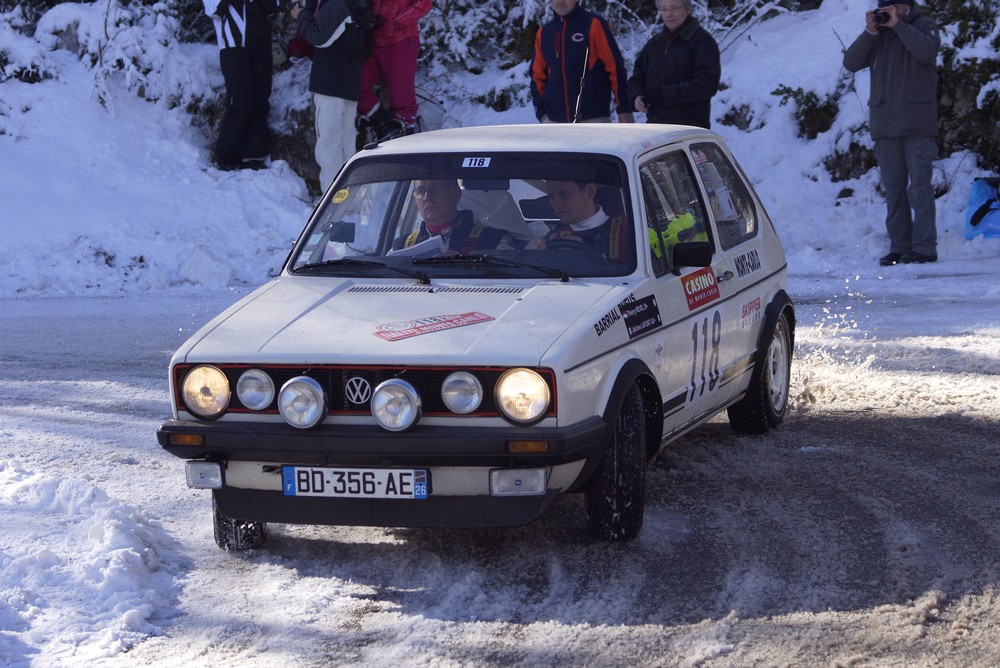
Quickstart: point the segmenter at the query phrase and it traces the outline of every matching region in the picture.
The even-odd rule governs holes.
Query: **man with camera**
[[[935,262],[937,258],[936,216],[932,175],[933,161],[937,154],[937,57],[940,41],[937,24],[910,0],[879,0],[877,9],[866,12],[866,28],[845,52],[843,62],[845,68],[853,73],[865,68],[870,68],[870,131],[873,138],[887,204],[886,227],[890,242],[889,253],[880,258],[880,265]]]

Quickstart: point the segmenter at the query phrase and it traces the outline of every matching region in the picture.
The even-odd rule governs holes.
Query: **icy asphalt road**
[[[115,299],[0,300],[0,468],[28,488],[19,505],[8,500],[0,527],[0,664],[50,666],[601,665],[820,665],[993,666],[1000,656],[1000,289],[969,290],[975,270],[942,266],[893,277],[797,278],[791,287],[799,316],[790,413],[780,431],[763,437],[736,436],[722,417],[675,443],[651,470],[646,523],[640,539],[628,545],[595,544],[585,534],[581,499],[566,496],[541,520],[525,528],[483,531],[398,530],[278,526],[266,551],[227,555],[212,543],[209,494],[184,487],[183,464],[157,447],[154,430],[167,413],[166,368],[171,352],[186,336],[239,295],[153,295]],[[87,599],[87,581],[58,577],[83,555],[59,539],[86,513],[53,506],[25,511],[23,498],[48,495],[57,480],[81,481],[96,490],[92,497],[138,515],[118,537],[137,535],[150,554],[119,582],[102,580],[105,595]],[[88,556],[97,569],[115,558],[112,540],[105,555]],[[87,611],[71,615],[76,599],[87,600]],[[151,589],[138,603],[134,587]]]

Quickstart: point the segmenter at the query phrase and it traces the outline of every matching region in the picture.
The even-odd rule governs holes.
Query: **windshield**
[[[288,268],[298,274],[379,277],[410,276],[423,279],[434,277],[600,277],[629,275],[635,269],[635,235],[623,164],[616,159],[588,154],[483,154],[469,155],[442,154],[367,158],[356,162],[338,179],[312,224],[300,240]]]

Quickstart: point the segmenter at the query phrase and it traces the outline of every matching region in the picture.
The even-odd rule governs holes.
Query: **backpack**
[[[1000,186],[1000,178],[995,177],[989,178],[975,178],[970,189],[969,205],[966,224],[966,240],[981,234],[986,238],[1000,238],[1000,195],[998,195],[998,186]]]

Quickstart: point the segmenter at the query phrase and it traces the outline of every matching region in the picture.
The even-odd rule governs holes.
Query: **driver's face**
[[[547,181],[546,190],[556,214],[562,223],[567,224],[578,223],[588,218],[596,213],[597,209],[594,199],[596,192],[596,185],[587,183],[582,187],[573,181]]]

